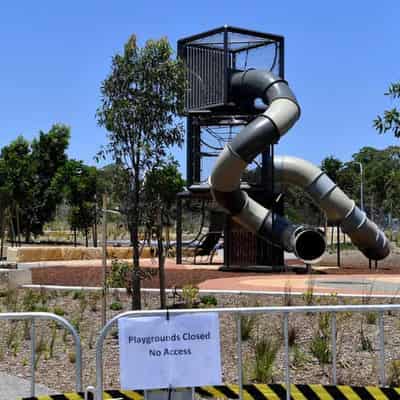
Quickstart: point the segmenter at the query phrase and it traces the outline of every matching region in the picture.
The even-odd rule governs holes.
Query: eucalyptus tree
[[[136,36],[132,35],[125,45],[122,54],[117,54],[112,58],[111,71],[102,84],[101,89],[102,98],[100,106],[97,111],[98,123],[108,131],[108,144],[100,151],[99,156],[111,156],[114,162],[125,170],[129,177],[127,194],[129,206],[126,210],[128,224],[133,250],[133,266],[132,283],[133,287],[132,308],[137,309],[141,308],[140,289],[139,241],[138,233],[142,214],[139,206],[145,173],[156,163],[165,157],[170,146],[183,144],[183,124],[176,118],[183,112],[183,101],[185,86],[185,74],[183,64],[178,60],[172,59],[173,51],[167,39],[148,40],[142,48],[137,45]]]
[[[373,122],[375,129],[380,133],[384,133],[389,131],[393,133],[395,137],[400,138],[400,110],[396,106],[384,111],[382,115],[378,115]],[[393,101],[398,102],[400,98],[400,82],[390,83],[388,90],[384,95],[387,96]]]
[[[170,243],[169,230],[171,222],[175,215],[174,209],[177,194],[184,189],[184,181],[178,169],[178,163],[172,159],[166,162],[161,162],[154,166],[146,175],[144,185],[144,202],[146,205],[144,219],[149,226],[155,227],[157,242],[157,251],[159,267],[160,298],[161,308],[166,308],[165,281],[165,255],[169,248]],[[164,247],[164,226],[166,229],[166,244]]]
[[[65,164],[58,172],[53,183],[53,191],[62,193],[69,207],[69,213],[68,218],[71,229],[75,232],[74,239],[76,246],[76,231],[82,231],[85,236],[86,246],[88,246],[88,236],[89,230],[96,222],[97,199],[102,196],[97,196],[98,186],[98,174],[97,169],[86,165],[81,161],[70,159]]]

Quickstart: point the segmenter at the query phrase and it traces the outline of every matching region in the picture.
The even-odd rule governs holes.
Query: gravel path
[[[26,397],[30,396],[30,381],[25,379],[10,375],[0,372],[0,389],[1,387],[0,396],[0,400],[11,400],[16,399],[20,397]],[[35,388],[37,396],[39,393],[40,395],[57,393],[57,391],[52,390],[47,387],[43,385],[38,384]]]

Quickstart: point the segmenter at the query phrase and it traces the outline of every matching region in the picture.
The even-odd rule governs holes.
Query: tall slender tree
[[[133,267],[132,284],[133,288],[132,309],[141,309],[140,286],[139,239],[138,231],[141,219],[140,200],[144,175],[155,163],[166,156],[168,147],[181,144],[183,140],[183,126],[176,118],[183,110],[183,101],[185,86],[184,69],[182,63],[172,58],[173,52],[167,39],[149,40],[142,49],[137,45],[136,36],[131,36],[125,45],[123,53],[115,55],[112,60],[111,73],[104,81],[101,87],[102,101],[97,113],[99,124],[108,130],[108,145],[103,148],[99,155],[110,155],[114,161],[125,169],[129,177],[128,188],[130,207],[126,210],[133,251]]]
[[[398,107],[394,107],[384,111],[382,115],[378,115],[373,122],[375,129],[381,134],[389,131],[393,133],[396,138],[400,137],[400,111]],[[400,99],[400,82],[390,83],[388,90],[384,95],[387,96],[392,100],[397,101]]]

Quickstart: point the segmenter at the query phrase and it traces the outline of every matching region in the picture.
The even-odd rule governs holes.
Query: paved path
[[[356,275],[289,275],[284,276],[280,275],[270,275],[260,274],[260,276],[242,276],[208,280],[198,285],[200,289],[209,290],[230,290],[284,292],[289,287],[292,293],[304,293],[311,285],[315,293],[328,293],[362,295],[381,295],[390,297],[400,295],[400,275],[387,275],[369,274],[364,276]]]
[[[30,397],[30,381],[28,380],[13,376],[0,372],[0,400],[15,400],[22,397]],[[36,385],[36,394],[45,394],[58,393],[42,385]]]

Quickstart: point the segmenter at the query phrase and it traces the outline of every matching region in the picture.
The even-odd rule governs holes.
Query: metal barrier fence
[[[71,333],[74,339],[76,355],[76,389],[78,392],[82,391],[82,363],[81,340],[75,328],[65,319],[55,314],[44,312],[17,312],[13,313],[0,313],[0,320],[9,320],[13,321],[22,320],[30,320],[31,322],[30,336],[31,340],[31,389],[30,391],[33,398],[35,395],[35,370],[36,348],[36,343],[35,320],[51,320],[60,324]]]
[[[297,313],[331,313],[331,333],[332,375],[333,385],[337,384],[336,318],[336,314],[342,312],[374,312],[378,313],[379,336],[379,381],[381,386],[386,386],[385,367],[384,326],[384,313],[388,311],[400,311],[400,304],[392,304],[390,305],[348,305],[275,307],[230,308],[199,309],[171,310],[168,311],[170,316],[190,313],[192,314],[214,312],[234,315],[236,319],[238,369],[237,373],[239,386],[239,392],[240,400],[243,400],[242,357],[241,328],[240,317],[247,314],[283,314],[284,351],[284,362],[285,378],[286,396],[288,400],[291,398],[290,387],[291,381],[289,359],[289,315]],[[154,310],[152,311],[134,311],[122,313],[109,320],[102,330],[96,344],[96,377],[95,400],[103,400],[103,346],[105,338],[113,325],[121,318],[127,318],[153,316],[162,316],[166,315],[166,311]]]

